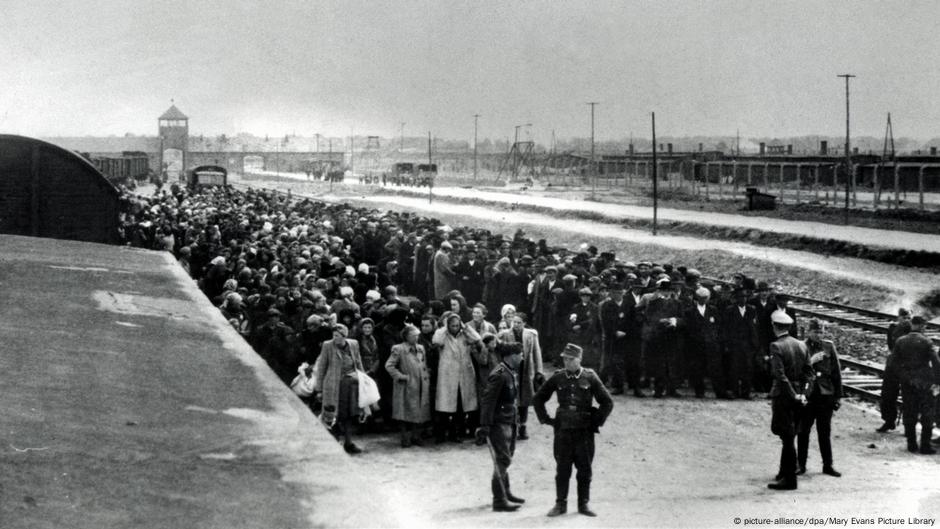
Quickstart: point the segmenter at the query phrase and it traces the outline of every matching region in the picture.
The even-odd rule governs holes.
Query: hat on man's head
[[[581,358],[583,354],[583,349],[579,346],[571,343],[567,343],[562,351],[561,356],[565,356],[573,358]]]
[[[590,296],[594,294],[593,293],[590,288],[586,287],[584,287],[579,290],[579,295],[584,296],[582,295],[586,295]]]
[[[808,321],[807,328],[808,331],[822,331],[822,322],[817,318],[812,318]]]
[[[672,284],[670,279],[668,277],[664,277],[656,281],[657,288],[663,289],[667,289],[671,288]]]
[[[911,324],[914,325],[922,325],[926,324],[926,319],[922,316],[918,315],[911,318]]]
[[[761,281],[757,283],[757,288],[755,289],[759,292],[764,291],[769,291],[770,289],[769,284],[765,281]]]
[[[778,310],[773,312],[771,316],[771,320],[773,324],[782,325],[792,325],[794,321],[784,310]]]
[[[711,294],[709,290],[703,286],[698,288],[695,292],[695,296],[701,298],[709,298]]]
[[[898,311],[898,316],[904,317],[908,317],[911,315],[910,310],[909,310],[905,308],[899,308]]]

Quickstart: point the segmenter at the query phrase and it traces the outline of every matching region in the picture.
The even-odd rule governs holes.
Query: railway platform
[[[230,326],[168,254],[95,244],[0,235],[0,403],[0,528],[159,527],[211,528],[348,526],[375,527],[400,525],[395,513],[357,465]],[[363,509],[349,499],[366,495],[374,509]]]

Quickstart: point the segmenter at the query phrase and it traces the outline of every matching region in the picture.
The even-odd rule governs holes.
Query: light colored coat
[[[533,329],[525,328],[522,333],[523,357],[523,368],[520,379],[520,385],[519,406],[525,407],[530,405],[535,392],[534,387],[535,374],[542,372],[543,366],[541,351],[538,338],[538,332]],[[501,343],[517,343],[512,329],[500,331],[498,338]]]
[[[443,299],[449,292],[458,288],[458,280],[450,255],[442,250],[438,250],[433,257],[433,271],[434,299]]]
[[[316,363],[315,371],[317,375],[317,387],[322,393],[322,404],[324,409],[332,405],[334,410],[338,408],[340,382],[343,376],[342,367],[343,363],[341,353],[332,340],[322,343],[321,352]],[[347,339],[347,343],[353,359],[356,370],[364,371],[358,344],[355,340]]]
[[[430,405],[430,382],[424,347],[420,344],[415,345],[415,352],[412,352],[410,344],[401,343],[392,347],[390,356],[385,365],[394,382],[392,409],[392,418],[401,421],[420,424],[431,420]]]
[[[456,336],[452,336],[445,326],[436,330],[432,338],[432,343],[440,348],[436,390],[435,409],[440,412],[453,413],[457,411],[457,396],[459,391],[464,412],[476,410],[478,406],[475,373],[471,355],[471,346],[481,340],[479,335],[474,329],[465,326]]]

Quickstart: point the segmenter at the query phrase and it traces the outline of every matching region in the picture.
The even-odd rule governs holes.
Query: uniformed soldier
[[[887,332],[887,345],[889,353],[885,362],[881,388],[880,411],[884,424],[875,430],[881,434],[895,429],[898,416],[898,397],[900,393],[900,384],[894,363],[894,346],[898,338],[910,332],[911,327],[910,322],[911,317],[910,312],[904,308],[899,308],[897,321],[889,325]]]
[[[556,503],[547,516],[557,516],[567,512],[567,500],[572,464],[577,470],[578,513],[589,516],[597,516],[588,506],[590,496],[591,466],[594,454],[594,435],[605,422],[613,407],[612,398],[597,374],[593,370],[581,367],[582,350],[579,346],[569,343],[564,348],[562,354],[564,369],[557,370],[538,390],[533,399],[533,404],[540,423],[553,425],[554,429],[554,456],[556,463]],[[558,404],[555,417],[551,419],[546,410],[545,404],[556,391]],[[598,402],[599,408],[593,408],[594,399]]]
[[[773,383],[770,394],[772,401],[772,418],[771,429],[774,434],[780,437],[782,443],[779,469],[776,482],[768,484],[768,488],[775,490],[797,490],[796,464],[797,456],[794,441],[797,431],[797,420],[800,409],[806,402],[805,392],[813,383],[815,374],[810,363],[805,343],[789,335],[789,329],[793,322],[792,318],[783,311],[776,311],[771,315],[776,340],[770,344],[771,368]]]
[[[477,444],[481,445],[489,443],[494,465],[494,471],[491,484],[493,497],[493,510],[499,512],[512,512],[520,507],[509,502],[520,504],[525,500],[511,494],[508,471],[514,452],[517,433],[519,385],[518,370],[522,360],[522,344],[513,344],[498,344],[496,349],[502,360],[498,366],[492,370],[487,380],[480,405],[480,426],[476,431]]]
[[[914,316],[911,320],[911,332],[899,338],[894,345],[895,364],[900,382],[903,406],[903,423],[909,451],[924,454],[935,454],[936,450],[930,446],[934,415],[934,401],[940,389],[940,359],[930,339],[923,334],[926,321],[922,316]],[[922,428],[919,448],[915,430],[918,419]]]
[[[815,373],[815,379],[807,398],[807,404],[802,410],[798,435],[798,475],[805,474],[810,432],[815,421],[819,447],[823,465],[823,473],[835,477],[840,477],[841,473],[834,469],[830,433],[833,412],[839,409],[842,392],[841,369],[834,342],[821,338],[822,326],[818,319],[813,319],[808,322],[806,343],[810,357],[810,362]]]

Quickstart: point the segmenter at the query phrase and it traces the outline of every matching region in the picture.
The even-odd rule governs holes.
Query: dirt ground
[[[872,412],[848,403],[837,413],[833,423],[834,466],[844,473],[842,478],[823,476],[815,436],[811,440],[808,474],[800,480],[797,492],[772,492],[765,487],[777,470],[780,441],[769,432],[770,400],[734,401],[688,398],[659,400],[617,396],[611,417],[597,438],[591,504],[599,515],[595,520],[573,513],[576,497],[573,477],[567,515],[552,519],[545,516],[555,500],[551,428],[531,423],[529,440],[518,442],[510,474],[514,493],[527,500],[517,513],[492,513],[489,480],[492,468],[487,449],[468,442],[401,449],[395,434],[365,436],[358,440],[366,451],[354,461],[379,478],[393,505],[400,501],[407,512],[401,518],[418,527],[733,527],[735,517],[916,517],[940,518],[940,457],[908,454],[901,433],[879,434],[873,431],[880,421]]]

